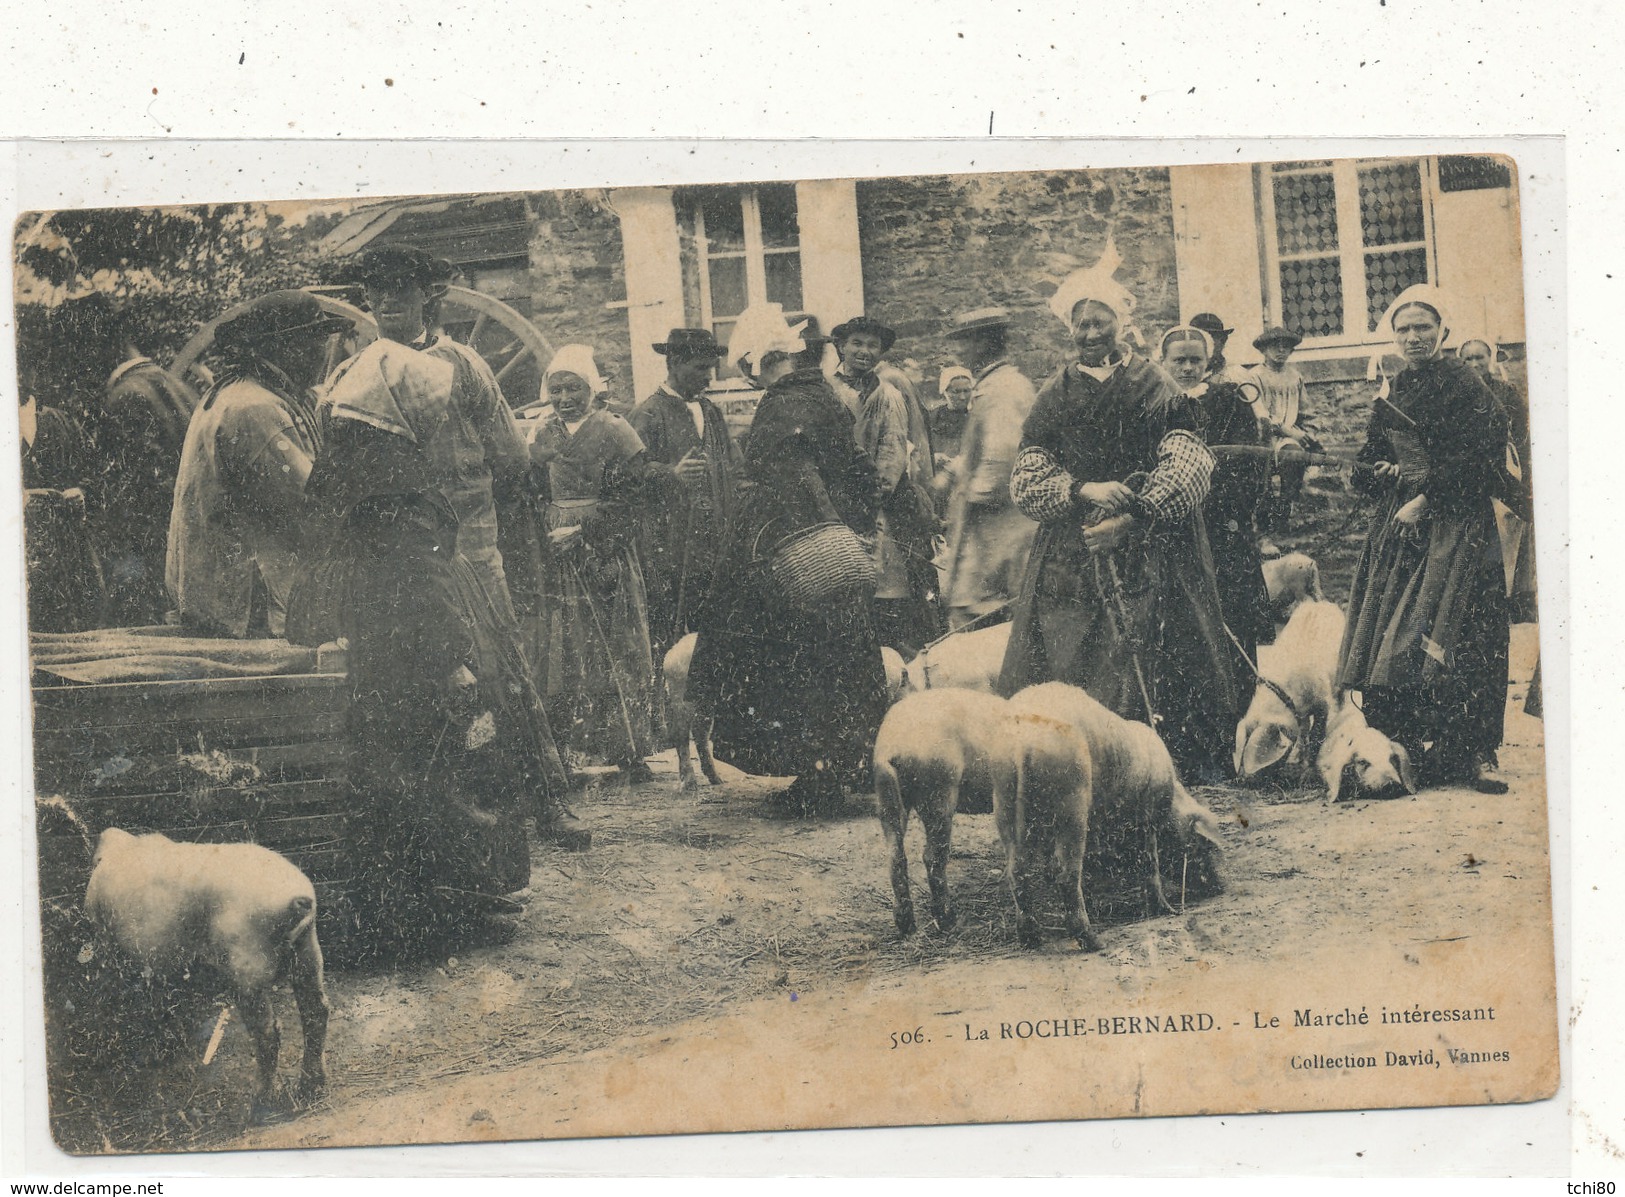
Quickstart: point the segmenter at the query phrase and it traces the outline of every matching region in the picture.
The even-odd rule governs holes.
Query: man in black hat
[[[297,289],[268,294],[216,329],[214,343],[225,364],[219,379],[192,414],[182,449],[169,528],[166,583],[183,625],[211,635],[237,636],[282,636],[285,603],[304,550],[302,520],[304,488],[321,441],[312,388],[322,378],[329,336],[349,328],[349,320],[325,313],[315,296]]]
[[[1319,443],[1313,436],[1306,410],[1307,391],[1302,375],[1288,360],[1303,338],[1283,326],[1270,326],[1252,343],[1264,356],[1264,361],[1246,374],[1246,382],[1256,389],[1254,404],[1265,436],[1275,449],[1319,451]],[[1266,510],[1262,515],[1270,534],[1277,537],[1289,533],[1291,509],[1302,488],[1307,466],[1297,463],[1284,463],[1277,467],[1278,493],[1266,502]],[[1278,548],[1267,540],[1259,546],[1266,556],[1274,555]]]
[[[1038,527],[1010,501],[1009,483],[1025,423],[1037,397],[1032,383],[1009,359],[1007,345],[1011,315],[1003,308],[984,308],[959,315],[947,334],[952,353],[974,377],[969,420],[959,453],[938,476],[938,489],[951,487],[947,591],[950,626],[960,626],[997,609],[1014,598]]]
[[[928,427],[922,410],[915,420],[901,389],[877,373],[883,357],[896,341],[895,331],[867,315],[859,315],[833,328],[830,338],[841,358],[831,382],[837,395],[854,415],[856,442],[874,461],[882,501],[874,553],[879,578],[875,595],[875,620],[881,644],[911,656],[937,635],[942,621],[938,579],[930,545],[939,525],[927,490],[933,470]]]
[[[442,480],[442,491],[458,516],[457,547],[490,594],[500,622],[517,636],[518,626],[500,542],[519,529],[502,527],[504,519],[517,524],[525,519],[519,493],[530,464],[528,448],[490,367],[476,351],[435,330],[439,307],[452,277],[452,264],[410,244],[384,244],[364,250],[355,270],[382,337],[407,345],[449,362],[455,370],[450,418],[435,443],[425,446]]]
[[[667,651],[690,630],[692,613],[710,585],[713,568],[729,524],[740,454],[719,407],[704,394],[723,350],[709,329],[677,328],[652,348],[667,359],[667,379],[628,417],[646,449],[654,489],[642,514],[640,544],[655,668],[658,672]]]

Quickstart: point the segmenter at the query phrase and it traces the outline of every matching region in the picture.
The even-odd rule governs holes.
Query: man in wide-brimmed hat
[[[321,379],[329,336],[351,327],[347,319],[326,313],[315,296],[297,289],[267,295],[216,328],[214,343],[226,366],[192,415],[182,449],[169,528],[165,583],[183,624],[218,636],[282,635],[285,602],[304,549],[302,530],[303,491],[321,440],[311,388]]]
[[[640,543],[654,661],[657,672],[666,652],[692,628],[692,616],[709,586],[715,562],[729,525],[740,455],[721,410],[705,393],[724,350],[709,329],[673,328],[665,341],[652,347],[667,360],[667,376],[660,386],[634,409],[629,418],[655,468],[650,472],[654,483],[641,513]]]
[[[1248,372],[1244,381],[1257,388],[1257,396],[1253,401],[1264,434],[1274,448],[1319,451],[1319,442],[1313,437],[1305,406],[1307,392],[1302,375],[1289,360],[1303,337],[1282,325],[1268,327],[1252,343],[1264,356],[1264,361]],[[1261,520],[1273,537],[1289,533],[1291,508],[1302,488],[1306,467],[1296,462],[1278,465],[1278,491],[1266,504]],[[1266,540],[1260,550],[1268,557],[1277,547]]]
[[[937,489],[950,489],[947,599],[951,626],[960,626],[1013,600],[1038,526],[1011,503],[1009,483],[1024,424],[1037,396],[1032,383],[1007,356],[1011,317],[1004,308],[989,307],[965,312],[956,318],[947,332],[950,350],[973,378],[969,419],[959,454],[937,475]]]
[[[837,325],[829,335],[841,360],[830,381],[837,395],[854,416],[856,443],[874,460],[882,501],[874,553],[879,578],[875,595],[875,620],[881,643],[909,656],[938,634],[942,619],[938,578],[932,559],[931,541],[939,525],[927,490],[933,470],[928,426],[923,409],[915,411],[901,389],[878,372],[882,358],[896,342],[895,330],[868,315],[859,315]]]
[[[357,258],[354,273],[382,336],[451,363],[455,371],[450,418],[426,449],[436,467],[442,491],[458,516],[457,547],[489,591],[500,622],[517,633],[517,611],[533,609],[539,599],[535,585],[521,585],[517,605],[510,586],[505,552],[516,559],[515,582],[528,582],[539,573],[539,544],[527,523],[521,488],[530,464],[528,448],[490,367],[475,350],[436,330],[440,308],[454,270],[450,263],[412,244],[390,243],[367,247]]]

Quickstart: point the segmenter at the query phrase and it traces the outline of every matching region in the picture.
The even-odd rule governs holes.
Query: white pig
[[[1253,776],[1284,758],[1301,742],[1304,760],[1313,760],[1333,709],[1337,663],[1345,624],[1344,612],[1334,603],[1312,600],[1299,604],[1273,646],[1259,649],[1259,672],[1290,699],[1290,705],[1270,686],[1260,683],[1237,729],[1233,763],[1238,776]]]
[[[945,930],[956,920],[946,878],[954,815],[959,811],[984,812],[995,809],[999,794],[1013,784],[1005,701],[994,696],[965,689],[941,689],[905,696],[887,714],[878,733],[873,756],[874,781],[881,821],[890,849],[895,922],[900,934],[911,935],[916,928],[904,843],[910,809],[918,813],[925,833],[925,860],[933,918]]]
[[[285,857],[259,845],[179,843],[159,833],[136,835],[110,827],[99,838],[85,895],[85,912],[121,953],[155,975],[179,979],[198,963],[214,967],[235,988],[238,1009],[254,1042],[259,1070],[255,1114],[262,1113],[273,1093],[281,1033],[271,999],[274,986],[290,976],[304,1036],[304,1053],[298,1095],[302,1100],[318,1096],[326,1087],[324,1053],[329,1011],[315,921],[315,890],[309,878]]]
[[[1357,794],[1380,795],[1399,790],[1415,794],[1417,787],[1407,750],[1367,723],[1362,711],[1345,695],[1332,717],[1317,763],[1320,774],[1327,787],[1329,801],[1336,802],[1347,796],[1345,786]]]
[[[1009,700],[1011,718],[1018,721],[1028,714],[1068,721],[1082,733],[1092,765],[1091,821],[1097,832],[1115,838],[1137,831],[1144,834],[1148,870],[1144,882],[1148,896],[1159,910],[1173,912],[1163,890],[1160,863],[1161,834],[1168,831],[1186,850],[1201,850],[1200,841],[1223,847],[1218,818],[1184,789],[1166,747],[1150,726],[1121,718],[1078,687],[1052,682],[1023,689]]]
[[[665,706],[668,737],[676,749],[680,789],[694,792],[699,786],[690,752],[691,746],[697,748],[701,768],[710,785],[720,785],[711,746],[711,718],[699,718],[687,701],[686,691],[692,658],[697,642],[697,633],[688,633],[666,654],[662,666],[665,688]]]
[[[1053,861],[1065,908],[1066,928],[1084,951],[1099,951],[1100,944],[1091,928],[1083,893],[1083,871],[1092,801],[1094,772],[1088,740],[1072,722],[1045,711],[1012,708],[1009,724],[1014,785],[995,795],[997,823],[1006,858],[1006,874],[1017,913],[1018,938],[1025,948],[1041,947],[1044,938],[1034,910],[1039,878],[1046,865]]]
[[[1323,600],[1317,563],[1305,553],[1296,552],[1262,562],[1262,569],[1271,613],[1277,625],[1287,620],[1294,609],[1302,602]]]
[[[953,635],[924,650],[907,663],[907,688],[916,692],[951,687],[972,689],[994,694],[1002,670],[1011,624],[1005,623]]]

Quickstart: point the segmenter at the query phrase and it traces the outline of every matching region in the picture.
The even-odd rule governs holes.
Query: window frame
[[[1330,163],[1338,233],[1337,255],[1343,294],[1344,326],[1340,333],[1316,337],[1304,336],[1302,350],[1372,345],[1385,340],[1380,331],[1367,328],[1362,314],[1358,327],[1350,330],[1350,310],[1365,313],[1367,292],[1366,253],[1423,249],[1428,283],[1435,283],[1438,276],[1438,252],[1434,218],[1437,189],[1436,160],[1432,157],[1390,156],[1333,159]],[[1360,211],[1359,170],[1364,167],[1416,163],[1421,190],[1424,239],[1367,246]],[[1273,181],[1276,177],[1325,172],[1327,168],[1319,164],[1277,171],[1277,164],[1267,163],[1255,167],[1256,194],[1259,200],[1267,324],[1282,323],[1283,308],[1280,266],[1284,262],[1330,256],[1323,252],[1284,253],[1280,252]]]
[[[741,185],[736,187],[707,188],[712,193],[724,192],[737,197],[741,206],[743,241],[742,249],[713,253],[705,228],[705,203],[703,198],[692,206],[694,239],[697,253],[700,326],[715,332],[718,321],[733,322],[738,316],[718,317],[714,311],[710,270],[713,260],[744,259],[746,306],[767,301],[767,257],[795,255],[802,272],[802,303],[805,304],[805,265],[799,193],[795,193],[797,234],[794,246],[768,247],[763,232],[759,185]],[[800,308],[784,313],[792,324],[806,314]],[[728,363],[719,367],[718,378],[733,376],[732,365]]]

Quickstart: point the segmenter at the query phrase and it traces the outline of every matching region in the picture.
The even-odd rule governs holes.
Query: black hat
[[[893,329],[866,315],[859,315],[837,326],[832,330],[829,338],[838,348],[848,337],[860,333],[869,333],[878,337],[881,342],[880,352],[886,353],[896,341],[896,334]]]
[[[670,331],[667,342],[657,343],[651,347],[658,353],[674,360],[714,359],[724,356],[725,348],[717,343],[713,333],[709,329],[691,328],[675,328]]]
[[[412,245],[394,243],[370,246],[358,256],[355,271],[356,279],[364,285],[377,282],[415,281],[428,290],[443,290],[449,282],[454,270],[451,263]]]
[[[1282,326],[1272,326],[1267,328],[1253,342],[1254,348],[1262,350],[1269,344],[1285,344],[1291,347],[1295,347],[1303,341],[1300,335]]]
[[[1210,312],[1201,312],[1189,319],[1189,326],[1207,333],[1213,337],[1227,337],[1233,334],[1236,329],[1225,326],[1221,318]]]
[[[986,331],[1008,329],[1011,323],[1011,316],[1007,309],[1000,307],[990,307],[965,312],[957,317],[946,335],[950,339],[977,335]]]
[[[215,344],[222,348],[242,347],[300,335],[322,336],[349,329],[352,322],[343,316],[327,313],[313,294],[302,290],[292,289],[273,292],[254,301],[243,312],[218,326],[215,331]]]

